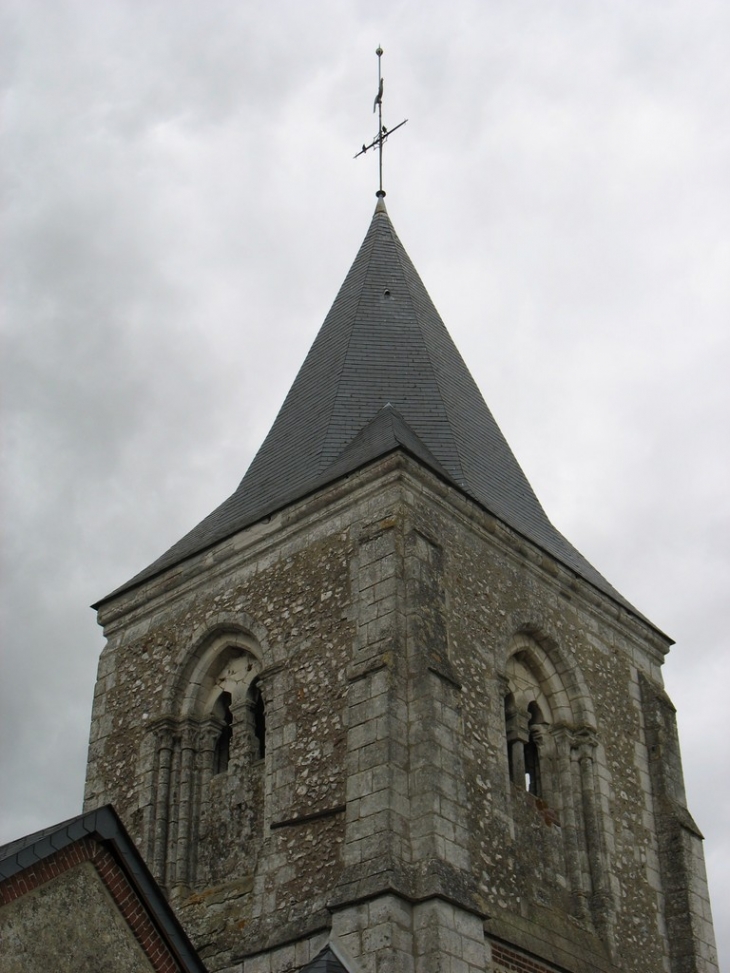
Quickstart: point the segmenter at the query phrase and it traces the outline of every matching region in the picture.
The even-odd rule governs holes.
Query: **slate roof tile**
[[[327,946],[309,963],[302,967],[299,973],[348,973],[347,969],[329,946]]]
[[[352,461],[363,465],[380,455],[388,436],[443,476],[478,503],[592,585],[634,613],[640,615],[551,524],[494,419],[398,237],[380,199],[361,248],[265,440],[234,494],[156,561],[107,598],[135,586],[301,498],[352,469]],[[366,437],[363,432],[389,404],[392,410]]]

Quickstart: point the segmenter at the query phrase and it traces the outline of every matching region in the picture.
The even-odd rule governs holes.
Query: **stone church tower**
[[[107,640],[100,663],[89,749],[86,807],[112,801],[211,971],[245,973],[344,971],[351,973],[610,973],[709,973],[717,969],[700,834],[686,807],[673,706],[662,688],[661,666],[671,642],[619,594],[550,523],[487,407],[392,226],[381,195],[364,242],[268,436],[234,494],[150,567],[96,605]]]

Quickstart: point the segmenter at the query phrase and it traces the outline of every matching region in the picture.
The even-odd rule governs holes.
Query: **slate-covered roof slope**
[[[638,614],[622,597],[551,524],[503,436],[394,229],[381,198],[363,244],[305,360],[270,431],[234,494],[154,563],[113,594],[120,593],[268,515],[344,473],[343,458],[361,436],[357,451],[361,465],[379,456],[379,436],[371,436],[370,449],[363,440],[366,428],[388,404],[420,450],[416,455],[484,507],[603,592]]]
[[[348,973],[348,970],[330,946],[328,945],[309,963],[300,969],[300,973]]]

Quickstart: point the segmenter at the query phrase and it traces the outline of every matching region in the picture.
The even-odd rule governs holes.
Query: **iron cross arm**
[[[364,154],[369,150],[383,143],[392,134],[398,129],[407,123],[408,119],[407,118],[391,129],[386,129],[384,125],[378,135],[374,138],[370,144],[362,146],[361,150],[352,158],[356,158]]]

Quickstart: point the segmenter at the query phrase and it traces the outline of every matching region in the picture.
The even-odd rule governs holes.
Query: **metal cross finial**
[[[381,59],[383,51],[380,45],[375,52],[378,58],[378,89],[373,106],[373,112],[378,111],[378,133],[368,146],[364,144],[354,158],[364,154],[372,148],[378,146],[379,162],[379,188],[376,195],[381,198],[386,195],[383,186],[383,146],[389,135],[408,122],[407,118],[389,131],[382,122],[382,106],[384,82],[381,72]]]

